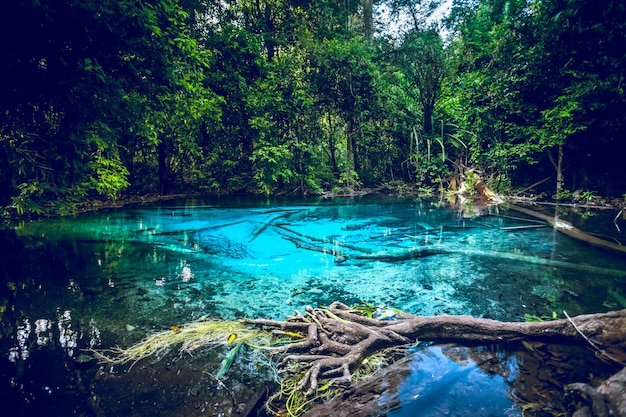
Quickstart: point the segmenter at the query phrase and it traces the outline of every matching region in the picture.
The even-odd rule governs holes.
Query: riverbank
[[[195,191],[182,193],[133,195],[123,196],[115,200],[89,199],[76,204],[69,211],[66,203],[52,201],[45,205],[45,210],[38,213],[19,214],[8,206],[1,208],[0,216],[6,223],[28,219],[74,215],[100,210],[121,208],[129,205],[144,204],[187,198],[208,198],[242,196],[259,196],[263,194],[254,193],[200,192]],[[622,216],[626,221],[626,197],[620,198],[608,196],[598,196],[587,193],[573,193],[566,198],[556,200],[548,197],[546,193],[532,194],[512,191],[498,196],[500,202],[548,207],[555,207],[566,208],[574,211],[581,210],[614,210],[618,213],[616,218]],[[439,201],[454,205],[454,197],[458,192],[447,190],[443,193],[434,187],[419,187],[415,185],[402,182],[396,182],[372,187],[326,191],[319,194],[303,196],[305,198],[320,198],[324,199],[339,198],[359,198],[371,195],[390,195],[404,197],[412,197],[430,201]],[[269,198],[288,198],[296,196],[294,192],[265,196]],[[470,194],[468,198],[473,199]]]

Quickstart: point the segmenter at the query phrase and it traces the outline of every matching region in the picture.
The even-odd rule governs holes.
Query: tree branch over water
[[[443,316],[421,317],[402,313],[398,320],[384,321],[366,317],[346,305],[336,302],[328,308],[308,308],[306,314],[283,321],[243,320],[258,327],[294,331],[302,330],[306,325],[308,335],[304,341],[286,345],[275,350],[290,354],[282,361],[298,363],[298,371],[308,370],[298,385],[310,396],[314,395],[320,378],[333,378],[332,384],[349,385],[351,372],[367,357],[379,349],[408,344],[420,340],[440,343],[453,342],[464,344],[503,343],[526,340],[560,343],[584,343],[593,339],[596,352],[611,360],[620,361],[626,353],[626,310],[611,313],[584,315],[569,319],[544,322],[504,322],[467,316]],[[602,347],[617,351],[613,356]]]
[[[312,400],[331,391],[336,395],[363,379],[363,367],[393,350],[413,346],[418,342],[453,343],[468,346],[491,344],[532,343],[538,342],[557,345],[583,346],[590,349],[601,359],[614,364],[616,369],[621,369],[626,362],[626,310],[584,315],[546,322],[505,322],[468,316],[417,316],[394,310],[390,320],[375,319],[365,306],[349,307],[337,301],[326,308],[307,308],[304,314],[298,313],[284,320],[248,319],[232,322],[197,322],[178,327],[174,331],[158,333],[131,347],[95,353],[102,361],[117,364],[137,361],[182,343],[181,353],[189,353],[203,346],[211,347],[230,344],[234,339],[256,350],[272,353],[281,379],[281,391],[269,400],[286,393],[284,386],[289,386],[288,402],[294,403],[294,397],[299,396],[299,404],[312,404]],[[567,388],[582,394],[596,393],[595,389],[584,383]],[[604,390],[593,398],[608,398],[608,405],[617,394],[602,394]],[[221,366],[219,376],[224,377],[228,370]],[[366,378],[376,371],[365,371]],[[620,380],[616,375],[612,387]],[[229,366],[238,350],[232,356]]]

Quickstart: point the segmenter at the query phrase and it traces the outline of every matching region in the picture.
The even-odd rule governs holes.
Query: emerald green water
[[[20,366],[36,366],[30,357],[34,351],[60,352],[75,359],[83,348],[130,344],[149,333],[205,317],[232,319],[244,317],[283,318],[308,305],[318,306],[340,301],[349,304],[364,302],[395,307],[416,315],[466,314],[503,320],[523,320],[526,314],[544,316],[597,312],[620,308],[614,293],[626,296],[626,260],[586,246],[505,208],[493,208],[477,218],[464,218],[455,212],[421,200],[374,197],[357,200],[277,201],[254,199],[186,200],[91,213],[75,217],[22,223],[1,231],[0,359],[5,391],[12,391],[19,382]]]

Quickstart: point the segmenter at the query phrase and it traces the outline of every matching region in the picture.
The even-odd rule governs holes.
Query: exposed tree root
[[[571,396],[579,398],[574,398],[580,405],[576,414],[577,417],[603,417],[616,416],[621,417],[626,416],[626,367],[602,383],[597,389],[585,383],[576,383],[570,384],[565,387],[567,393]]]
[[[399,358],[398,353],[419,342],[454,343],[466,346],[516,342],[542,342],[546,344],[587,346],[600,358],[622,368],[626,362],[626,309],[607,313],[583,315],[560,320],[541,322],[503,322],[466,316],[415,316],[394,310],[390,321],[371,318],[372,306],[350,307],[336,301],[327,308],[308,308],[304,314],[299,313],[284,320],[246,319],[234,322],[196,322],[152,335],[128,349],[94,352],[99,359],[112,364],[132,363],[152,355],[160,356],[175,345],[181,345],[180,352],[189,354],[201,347],[222,346],[237,343],[229,352],[216,375],[223,378],[242,344],[278,355],[277,371],[282,373],[280,392],[270,398],[270,402],[278,397],[292,415],[300,415],[321,398],[328,399],[376,372],[392,357]],[[567,390],[587,401],[588,407],[626,417],[621,405],[626,378],[623,370],[597,389],[584,383],[568,385]]]
[[[307,309],[306,314],[290,318],[285,321],[261,320],[245,320],[244,322],[257,326],[291,332],[306,332],[307,336],[305,340],[274,348],[278,352],[289,353],[280,364],[286,370],[289,363],[298,365],[290,371],[306,372],[298,384],[299,389],[305,390],[308,397],[315,395],[320,379],[331,378],[331,385],[345,386],[350,384],[351,373],[366,358],[380,349],[412,343],[418,339],[422,341],[470,343],[502,343],[525,340],[579,344],[593,342],[592,346],[598,355],[602,355],[609,361],[626,361],[626,310],[602,314],[584,315],[557,321],[509,323],[466,316],[445,316],[423,317],[402,314],[397,320],[385,321],[369,318],[343,304],[335,302],[328,308]]]

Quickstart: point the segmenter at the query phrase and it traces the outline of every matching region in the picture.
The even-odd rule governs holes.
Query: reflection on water
[[[1,365],[12,385],[8,389],[21,385],[20,377],[32,367],[33,354],[46,349],[61,353],[74,364],[84,348],[131,344],[151,332],[204,317],[231,319],[245,317],[283,318],[307,305],[327,305],[334,301],[392,306],[418,315],[467,314],[504,320],[522,320],[525,314],[548,317],[565,309],[572,315],[618,308],[615,292],[624,296],[625,260],[596,251],[504,209],[493,208],[482,217],[469,219],[426,202],[372,198],[359,201],[276,204],[221,200],[188,205],[183,202],[87,214],[76,217],[24,223],[0,233],[2,241],[0,303],[0,353],[11,366]]]
[[[401,404],[397,410],[389,412],[387,416],[404,417],[430,417],[446,415],[463,416],[522,416],[521,410],[515,407],[510,397],[507,381],[515,378],[517,371],[515,357],[507,358],[504,353],[485,348],[477,349],[450,347],[430,347],[414,355],[409,365],[411,372],[398,388],[397,395]],[[475,361],[478,358],[482,366],[487,362],[496,360],[503,365],[499,373],[490,374],[481,369]],[[379,401],[383,403],[387,400],[383,396]]]

